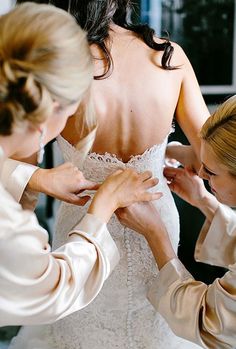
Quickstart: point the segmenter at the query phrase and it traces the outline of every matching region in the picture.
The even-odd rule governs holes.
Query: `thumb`
[[[81,197],[75,194],[74,194],[71,200],[71,203],[75,205],[82,206],[84,206],[91,198],[91,197],[87,195],[85,196],[81,196]]]
[[[162,196],[163,198],[163,193],[161,192],[157,192],[151,195],[153,195],[152,201],[153,200],[159,200]]]
[[[98,190],[101,184],[100,183],[92,182],[94,181],[85,180],[80,184],[80,188],[79,192],[83,192],[85,190]]]

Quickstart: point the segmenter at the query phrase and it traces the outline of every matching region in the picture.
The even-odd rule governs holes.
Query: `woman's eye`
[[[214,176],[215,174],[210,171],[206,168],[204,166],[204,171],[210,176]]]

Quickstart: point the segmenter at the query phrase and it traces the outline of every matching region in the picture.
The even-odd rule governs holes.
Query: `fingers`
[[[125,172],[126,172],[128,171],[123,169],[119,169],[115,171],[115,172],[108,176],[109,177],[113,177],[121,174]]]
[[[167,184],[169,185],[170,188],[170,183],[175,179],[176,175],[176,169],[170,167],[166,167],[166,169],[165,167],[163,173],[167,180]]]
[[[143,183],[144,190],[145,188],[146,190],[151,188],[157,185],[159,181],[157,178],[151,178],[149,179],[148,179],[144,182]]]
[[[152,179],[152,175],[153,176],[151,171],[146,171],[144,172],[139,174],[139,175],[142,180],[142,181],[146,181],[150,179],[151,177]]]
[[[144,187],[146,189],[148,189],[158,184],[159,180],[156,178],[154,178],[152,172],[147,170],[147,171],[141,173],[137,173],[135,170],[131,169],[128,170],[131,171],[131,175],[133,173],[135,175],[145,184]]]
[[[124,177],[124,178],[131,177],[136,177],[138,180],[138,178],[143,182],[148,180],[152,178],[152,176],[153,176],[151,171],[145,171],[141,173],[138,173],[135,169],[131,168],[127,168],[125,169],[119,169],[114,172],[114,173],[107,177],[109,177],[110,178],[114,176],[121,175],[125,176]]]
[[[99,183],[94,182],[84,179],[86,180],[84,180],[78,184],[81,184],[79,185],[80,189],[78,192],[79,193],[83,192],[85,190],[98,190],[101,184]]]
[[[80,197],[76,195],[75,195],[72,197],[71,198],[69,203],[80,206],[84,206],[91,198],[90,196],[84,196]]]
[[[159,192],[153,193],[147,192],[146,191],[143,195],[142,199],[140,201],[148,202],[150,201],[159,200],[163,195],[163,193]]]
[[[166,178],[171,180],[175,179],[174,180],[180,179],[181,181],[184,177],[187,178],[193,177],[197,175],[195,171],[190,167],[188,166],[183,167],[185,168],[180,168],[176,169],[172,168],[165,168],[163,172]]]
[[[173,169],[175,168],[165,168],[163,172],[167,180],[169,186],[172,191],[175,191],[172,184],[174,183],[172,182],[181,182],[187,179],[191,174],[191,177],[194,173],[192,171],[188,170],[181,168]],[[171,187],[170,185],[171,183]]]
[[[198,172],[191,166],[185,166],[185,171],[192,176],[197,175],[198,175]]]
[[[169,188],[172,192],[177,193],[178,192],[178,188],[175,182],[174,181],[170,181],[168,184]]]
[[[113,213],[115,213],[119,220],[125,219],[124,218],[125,212],[126,212],[124,208],[119,208]]]
[[[159,192],[151,194],[151,201],[158,200],[163,196],[163,193],[162,192]]]
[[[163,171],[163,172],[166,178],[167,177],[176,177],[177,174],[183,173],[184,170],[181,168],[165,167]]]

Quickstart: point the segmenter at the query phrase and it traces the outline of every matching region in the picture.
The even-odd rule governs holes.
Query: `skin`
[[[232,207],[232,206],[236,206],[236,177],[231,174],[228,170],[226,166],[220,163],[211,147],[207,143],[203,141],[202,144],[201,151],[202,165],[199,172],[200,176],[208,181],[211,188],[212,192],[217,199],[222,203]]]
[[[92,151],[100,154],[109,153],[114,154],[125,162],[129,160],[131,155],[141,154],[155,144],[162,143],[170,132],[174,115],[185,134],[192,145],[192,149],[185,158],[191,163],[195,162],[200,153],[200,142],[197,136],[201,127],[209,115],[208,110],[203,99],[194,73],[190,63],[183,51],[179,46],[173,43],[174,53],[171,61],[171,65],[179,68],[168,72],[161,68],[161,60],[163,52],[158,52],[151,49],[132,32],[111,23],[110,35],[111,53],[114,64],[114,69],[109,77],[98,81],[94,80],[92,86],[96,115],[98,120],[98,129]],[[79,179],[74,179],[68,184],[68,167],[63,174],[62,168],[49,170],[40,169],[33,174],[28,184],[28,188],[37,192],[42,192],[73,204],[84,204],[86,200],[82,202],[77,197],[79,183]],[[80,140],[75,125],[76,117],[72,115],[61,134],[71,145],[76,145]],[[94,75],[98,75],[104,72],[104,59],[94,59]],[[94,57],[102,58],[101,53],[96,45],[92,45],[91,50]],[[73,168],[70,173],[73,175]]]
[[[222,164],[216,156],[213,150],[206,141],[201,141],[201,155],[202,165],[198,175],[208,181],[211,188],[214,188],[213,195],[207,191],[202,180],[189,168],[182,169],[180,168],[166,168],[164,172],[169,182],[170,189],[185,200],[202,211],[206,218],[211,222],[219,205],[219,201],[230,206],[236,206],[236,178],[230,174],[226,167]],[[121,209],[117,211],[118,218],[120,219],[121,223],[138,232],[145,236],[151,248],[159,268],[160,269],[172,259],[177,257],[171,245],[168,234],[159,214],[151,203],[139,203],[125,209]]]
[[[160,198],[160,193],[151,194],[147,190],[151,188],[157,184],[157,179],[152,178],[152,174],[148,171],[140,174],[133,170],[119,170],[105,181],[98,190],[92,202],[88,212],[94,214],[103,221],[107,223],[115,210],[120,207],[124,207],[138,201],[146,201]],[[63,129],[70,115],[75,112],[78,107],[77,103],[66,107],[62,107],[56,102],[54,106],[54,111],[47,121],[37,126],[29,122],[25,126],[24,130],[14,130],[10,136],[0,136],[0,146],[4,149],[5,156],[10,157],[19,158],[31,156],[34,152],[38,150],[39,144],[39,135],[44,128],[46,131],[44,142],[46,143],[57,136]],[[83,174],[75,168],[70,169],[81,176],[78,181],[78,192],[81,192],[85,189],[97,188],[97,185],[84,179]]]
[[[212,193],[218,201],[232,207],[236,205],[236,200],[235,196],[236,190],[236,178],[230,173],[225,165],[221,163],[220,159],[218,159],[211,146],[206,141],[202,140],[201,143],[201,158],[202,162],[197,176],[190,168],[180,169],[165,168],[164,172],[167,178],[170,182],[169,187],[173,191],[186,201],[202,210],[203,208],[202,203],[206,200],[212,200],[213,204],[213,197],[205,188],[200,177],[208,181]],[[203,213],[209,218],[206,212]],[[183,181],[185,182],[183,186]]]
[[[170,64],[180,68],[172,71],[167,71],[161,68],[161,62],[162,52],[157,52],[151,49],[131,32],[112,23],[110,33],[111,43],[111,53],[114,63],[114,69],[108,78],[93,82],[93,92],[95,107],[99,125],[92,151],[103,154],[107,152],[115,154],[124,161],[128,161],[131,155],[141,154],[147,149],[162,142],[168,134],[171,128],[174,112],[178,122],[191,143],[195,151],[199,154],[200,145],[197,134],[209,113],[201,95],[200,90],[191,66],[183,51],[178,45],[174,44],[174,54]],[[79,140],[74,128],[75,118],[71,118],[61,135],[72,144],[76,144]],[[95,59],[95,75],[100,74],[104,69],[104,61]],[[102,55],[96,46],[91,46],[91,51],[96,58]]]
[[[80,103],[75,103],[63,108],[59,106],[58,102],[54,102],[54,111],[51,116],[46,122],[39,125],[35,125],[31,123],[26,124],[26,130],[20,131],[16,131],[9,136],[0,136],[1,145],[7,157],[11,157],[16,159],[20,159],[29,157],[37,151],[39,146],[39,136],[43,129],[45,129],[44,145],[49,142],[49,141],[57,136],[65,126],[68,119],[77,109]],[[24,133],[25,131],[28,137],[24,137]]]

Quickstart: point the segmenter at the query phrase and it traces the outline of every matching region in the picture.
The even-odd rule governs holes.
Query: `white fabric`
[[[14,198],[19,203],[24,192],[28,182],[33,173],[39,168],[35,166],[34,165],[22,163],[18,161],[10,159],[6,159],[3,164],[1,171],[1,179],[2,183],[5,188]]]
[[[236,264],[236,211],[225,205],[220,204],[213,219],[211,223],[206,220],[202,228],[197,241],[195,249],[195,259],[198,261],[213,265],[221,266],[227,268],[232,264]]]
[[[34,213],[23,209],[5,189],[0,182],[0,326],[50,323],[86,306],[96,297],[108,275],[119,259],[119,254],[115,244],[107,230],[106,225],[94,216],[88,214],[83,217],[75,217],[74,227],[63,231],[64,244],[52,252],[48,243],[48,234],[38,223]],[[4,160],[4,154],[0,147],[0,176]]]
[[[39,336],[36,329],[32,334],[28,328],[22,330],[15,343],[9,349],[26,349],[25,342],[31,341],[30,349],[132,349],[193,349],[199,347],[174,335],[162,317],[155,311],[146,298],[147,291],[157,273],[156,265],[151,252],[144,238],[136,233],[121,226],[114,215],[108,225],[110,232],[118,247],[121,257],[120,262],[106,282],[94,302],[84,309],[50,326],[46,330],[38,329]],[[110,154],[100,155],[92,153],[87,156],[83,169],[85,177],[95,181],[103,181],[107,175],[120,168],[133,167],[139,171],[150,170],[158,177],[160,181],[156,189],[163,192],[163,197],[155,203],[167,227],[175,250],[177,250],[179,238],[179,217],[171,194],[163,176],[164,157],[167,139],[162,144],[154,146],[141,155],[132,157],[128,163],[124,163]],[[64,236],[63,231],[69,229],[74,224],[77,217],[83,215],[83,211],[75,206],[63,203],[59,209],[56,233],[54,239],[54,249],[64,243]],[[72,161],[80,168],[80,154],[65,140],[59,136],[58,140],[66,161]],[[36,342],[40,339],[40,344]]]
[[[228,207],[220,204],[211,223],[207,219],[200,233],[195,250],[195,257],[198,261],[215,265],[227,267],[229,269],[222,278],[215,280],[211,285],[207,285],[200,281],[196,281],[177,258],[170,261],[163,267],[150,289],[148,294],[150,301],[153,305],[167,320],[174,332],[202,346],[203,348],[232,349],[236,347],[236,333],[235,329],[236,317],[236,300],[235,296],[236,284],[236,215],[234,211]]]

